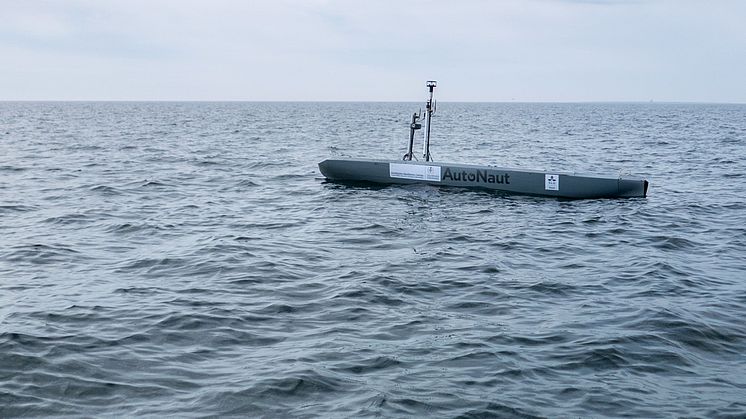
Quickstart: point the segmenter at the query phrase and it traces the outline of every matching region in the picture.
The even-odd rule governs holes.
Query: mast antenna
[[[437,85],[437,81],[431,80],[426,81],[426,86],[429,90],[429,97],[426,104],[425,127],[425,134],[423,146],[423,156],[425,159],[425,161],[433,161],[430,153],[430,141],[431,121],[432,115],[435,111],[435,103],[433,99],[434,89]]]
[[[412,120],[410,124],[410,136],[409,141],[408,152],[403,156],[403,160],[407,161],[411,161],[414,155],[413,152],[413,146],[415,131],[421,129],[422,125],[418,122],[421,117],[421,109],[419,112],[412,115]]]

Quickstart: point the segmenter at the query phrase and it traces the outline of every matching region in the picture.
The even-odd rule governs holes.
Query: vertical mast
[[[420,118],[421,111],[417,113],[414,113],[412,117],[412,121],[410,125],[410,135],[408,151],[403,157],[403,160],[411,161],[413,157],[413,147],[415,131],[421,129],[421,124],[417,122]]]
[[[426,86],[428,87],[429,91],[429,96],[428,100],[426,104],[426,123],[424,140],[423,147],[423,156],[426,162],[432,160],[430,153],[430,139],[431,117],[435,110],[433,98],[434,89],[438,82],[431,80],[426,82]]]

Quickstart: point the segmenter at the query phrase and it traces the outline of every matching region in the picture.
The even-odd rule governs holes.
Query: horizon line
[[[216,99],[0,99],[0,103],[418,103],[422,100],[301,100],[255,100],[233,99],[224,100]],[[498,100],[494,101],[482,100],[461,100],[445,101],[441,100],[438,102],[448,103],[520,104],[696,104],[727,105],[745,105],[746,101],[742,102],[679,100],[567,100],[562,101],[542,100]]]

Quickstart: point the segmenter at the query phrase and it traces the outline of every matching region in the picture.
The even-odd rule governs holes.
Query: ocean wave
[[[437,120],[438,159],[584,172],[628,170],[651,178],[650,195],[646,199],[569,201],[416,185],[391,186],[327,183],[320,178],[315,164],[342,149],[361,156],[401,158],[387,149],[407,145],[391,134],[402,130],[410,104],[298,103],[0,103],[0,115],[17,122],[5,140],[0,232],[0,416],[529,417],[740,417],[746,412],[742,355],[746,350],[744,266],[746,187],[738,182],[746,143],[719,132],[742,132],[745,107],[674,104],[452,104]],[[332,121],[373,120],[361,134],[390,141],[360,142],[353,127],[339,130]]]

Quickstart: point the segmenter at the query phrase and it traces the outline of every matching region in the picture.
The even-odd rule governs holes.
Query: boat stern
[[[619,197],[636,197],[645,198],[649,187],[649,183],[647,179],[633,178],[619,178],[618,183]]]

